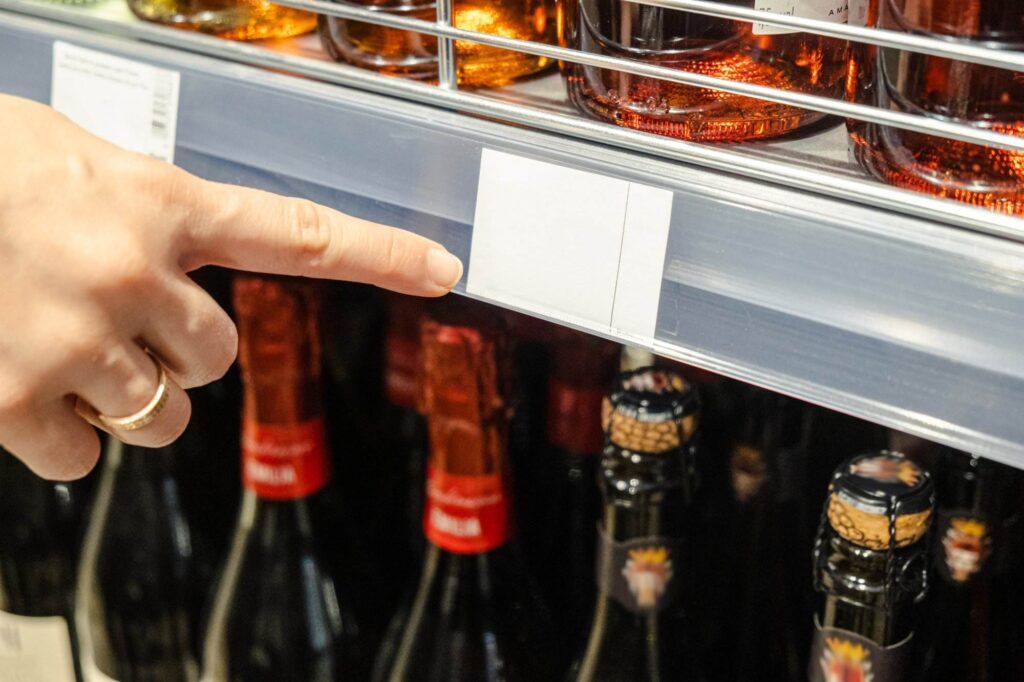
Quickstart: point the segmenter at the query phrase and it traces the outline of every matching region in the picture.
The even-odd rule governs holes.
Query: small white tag
[[[54,41],[51,101],[53,107],[90,132],[128,150],[141,153],[173,163],[180,84],[180,73],[61,42]]]
[[[846,23],[849,11],[848,0],[755,0],[754,9],[778,14],[838,23]],[[795,33],[800,31],[793,29],[754,22],[752,30],[753,35],[773,35]]]
[[[59,616],[47,617],[29,617],[0,612],[0,682],[75,682],[75,673],[73,663],[69,630],[65,619]]]
[[[598,331],[624,333],[647,339],[652,338],[655,327],[673,195],[670,191],[486,149],[482,156],[466,292]]]

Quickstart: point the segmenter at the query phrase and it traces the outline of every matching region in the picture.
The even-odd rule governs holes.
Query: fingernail
[[[426,264],[429,277],[435,285],[448,289],[452,288],[461,279],[463,272],[463,265],[459,259],[443,249],[436,248],[428,252]]]

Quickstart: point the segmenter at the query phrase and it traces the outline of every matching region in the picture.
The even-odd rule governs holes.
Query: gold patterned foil
[[[831,526],[840,536],[857,545],[874,550],[887,550],[890,545],[890,517],[886,514],[872,513],[854,506],[833,493],[829,498],[827,514]],[[896,519],[896,547],[905,547],[920,540],[928,530],[932,516],[932,509],[927,509],[916,513],[899,515]]]
[[[621,448],[634,451],[655,454],[678,448],[688,441],[696,429],[696,415],[692,414],[681,418],[657,421],[642,421],[634,416],[616,410],[606,397],[602,405],[602,425],[612,443]]]

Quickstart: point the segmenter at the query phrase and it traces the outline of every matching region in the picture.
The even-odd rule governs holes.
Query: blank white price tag
[[[642,339],[652,339],[655,328],[673,196],[670,191],[486,149],[482,156],[467,285],[468,293],[600,331],[609,331]]]
[[[142,153],[173,163],[180,84],[180,73],[56,41],[53,50],[51,105],[90,132],[128,150]]]

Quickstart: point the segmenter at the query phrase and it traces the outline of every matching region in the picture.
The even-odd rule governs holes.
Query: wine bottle
[[[807,677],[812,682],[871,679],[898,682],[909,679],[912,671],[912,639],[918,619],[918,605],[926,594],[928,581],[927,533],[933,517],[934,487],[930,474],[899,453],[884,451],[856,456],[840,465],[833,474],[814,551],[815,587],[823,595],[815,620],[815,631]]]
[[[319,304],[313,284],[302,281],[238,275],[234,299],[239,331],[239,354],[243,383],[242,472],[244,491],[237,527],[226,565],[217,590],[205,639],[203,680],[207,682],[331,682],[357,676],[357,630],[318,554],[315,495],[328,484],[329,471],[320,398],[320,346],[317,317]]]
[[[79,678],[72,615],[75,570],[90,485],[89,481],[55,482],[40,479],[12,455],[0,449],[0,680],[18,680],[54,682],[74,682]]]
[[[921,633],[921,682],[991,682],[1002,678],[994,672],[992,651],[997,628],[993,622],[993,569],[1005,537],[1004,527],[1014,516],[1015,497],[1019,489],[1019,473],[1010,467],[964,453],[944,448],[935,448],[938,452],[936,457],[937,519],[932,545],[933,574],[935,578],[924,606]]]
[[[597,600],[586,646],[573,668],[572,678],[580,682],[622,682],[701,679],[682,604],[686,601],[681,584],[693,575],[693,561],[686,549],[692,490],[692,455],[690,444],[697,426],[699,403],[696,392],[676,373],[666,370],[646,368],[622,374],[603,406],[603,421],[607,442],[599,468],[604,510],[597,538]]]
[[[427,418],[430,449],[423,528],[427,543],[420,582],[407,606],[395,617],[391,634],[379,654],[373,679],[391,682],[414,680],[546,680],[558,676],[550,665],[546,611],[535,592],[509,539],[512,526],[506,456],[507,409],[499,377],[498,338],[494,331],[432,320],[424,321],[422,340],[423,371],[421,407]]]
[[[175,445],[155,450],[124,445],[111,438],[104,457],[95,500],[85,536],[77,582],[75,616],[85,682],[194,682],[198,675],[191,625],[194,620],[190,609],[196,602],[193,557],[190,528],[183,510],[176,477],[177,453]]]
[[[806,558],[811,551],[813,538],[806,532],[809,514],[805,500],[809,412],[796,400],[746,385],[739,392],[739,415],[731,431],[732,441],[729,454],[731,520],[727,532],[728,555],[723,572],[728,587],[724,637],[728,649],[719,649],[717,659],[726,673],[722,678],[738,682],[756,682],[763,680],[798,682],[803,676],[810,639],[805,636],[813,608],[806,578]]]
[[[536,512],[531,521],[532,537],[524,534],[533,571],[555,616],[560,641],[569,656],[582,644],[594,599],[595,528],[600,517],[601,501],[596,475],[604,443],[604,434],[601,423],[601,404],[615,371],[618,347],[596,337],[564,329],[556,332],[552,345],[552,365],[547,384],[546,444],[542,452],[532,454],[540,464],[541,476],[530,491],[530,503]],[[554,556],[564,557],[561,561],[552,562]]]

